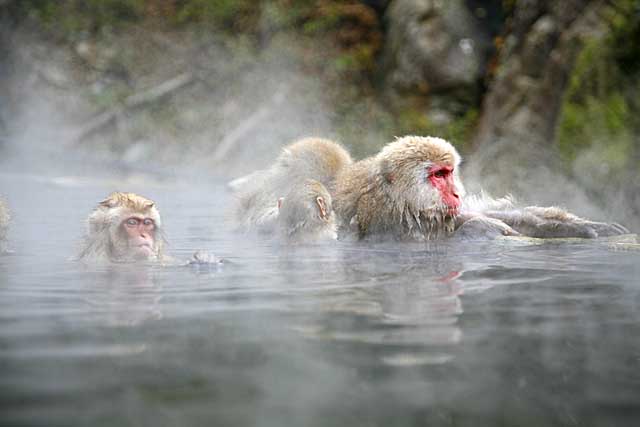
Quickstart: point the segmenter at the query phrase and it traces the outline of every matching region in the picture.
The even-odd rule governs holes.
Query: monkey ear
[[[108,197],[108,198],[103,200],[99,202],[99,206],[107,207],[108,208],[112,208],[116,206],[117,204],[116,200],[114,198]]]
[[[379,171],[382,176],[387,183],[392,183],[395,179],[395,177],[391,163],[388,160],[384,159],[380,161],[379,166]]]
[[[324,198],[320,196],[319,196],[317,197],[316,198],[316,203],[318,207],[320,216],[320,218],[326,221],[329,219],[329,215],[327,211],[327,207]]]
[[[154,207],[155,206],[155,202],[147,202],[149,203],[145,204],[145,209],[150,209]]]
[[[284,200],[284,197],[281,197],[277,199],[277,207],[279,211],[282,207],[282,204]]]

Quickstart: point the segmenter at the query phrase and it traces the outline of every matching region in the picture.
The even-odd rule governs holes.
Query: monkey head
[[[331,196],[323,184],[313,179],[307,179],[293,186],[285,197],[278,199],[278,224],[280,235],[290,241],[303,241],[333,239],[337,238],[336,229],[335,214],[333,210]]]
[[[88,219],[89,230],[87,247],[81,257],[90,253],[95,256],[107,257],[109,260],[122,262],[146,260],[157,260],[162,257],[163,247],[162,225],[160,215],[153,201],[133,193],[115,192],[99,203]]]
[[[454,217],[458,214],[465,191],[459,176],[460,156],[454,147],[444,139],[433,137],[405,136],[387,144],[375,158],[378,165],[379,171],[387,188],[386,194],[396,206],[406,208],[411,212],[419,212],[434,217],[444,215]]]

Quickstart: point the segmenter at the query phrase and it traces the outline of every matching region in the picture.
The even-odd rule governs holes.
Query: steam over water
[[[371,245],[347,244],[287,248],[265,241],[244,239],[228,231],[223,218],[229,196],[215,183],[166,181],[160,186],[133,176],[126,181],[58,173],[47,177],[4,168],[0,176],[0,191],[10,203],[14,218],[10,234],[13,254],[0,257],[0,425],[229,425],[290,426],[362,425],[401,426],[407,425],[632,426],[640,422],[640,253],[615,252],[596,242],[531,245],[499,243],[435,243],[427,245]],[[82,220],[97,202],[112,190],[136,191],[156,200],[166,225],[170,254],[185,259],[196,249],[206,249],[233,261],[218,269],[140,266],[87,267],[70,260],[84,231]]]

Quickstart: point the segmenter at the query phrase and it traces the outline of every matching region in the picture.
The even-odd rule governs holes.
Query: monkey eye
[[[131,218],[127,219],[126,222],[125,222],[127,226],[135,227],[138,226],[138,225],[140,221],[136,218]]]
[[[154,227],[155,225],[154,220],[153,220],[149,218],[145,218],[143,221],[143,225],[148,228]]]
[[[447,169],[438,169],[432,173],[432,176],[439,178],[442,178],[447,176],[451,171]]]

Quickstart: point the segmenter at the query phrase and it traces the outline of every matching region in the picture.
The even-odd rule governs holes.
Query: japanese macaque
[[[397,239],[428,240],[452,234],[456,224],[455,220],[461,206],[461,199],[465,193],[458,171],[460,157],[454,147],[443,139],[430,137],[406,136],[388,144],[375,156],[356,162],[338,174],[334,200],[334,205],[339,221],[339,233],[355,234],[359,238],[374,236],[392,237]]]
[[[326,139],[316,138],[303,138],[286,147],[271,167],[232,181],[228,186],[236,191],[237,199],[233,212],[233,216],[237,226],[240,230],[273,233],[278,229],[278,220],[279,210],[277,204],[277,199],[284,198],[285,204],[294,202],[292,196],[296,196],[295,191],[288,197],[286,196],[298,185],[308,179],[314,180],[321,184],[330,193],[334,190],[336,177],[339,171],[352,163],[349,153],[337,143]]]
[[[308,179],[294,186],[286,195],[278,200],[277,234],[285,241],[294,242],[304,242],[337,239],[335,216],[332,206],[332,200],[331,196],[323,184],[315,180]]]
[[[375,156],[357,162],[343,169],[338,175],[335,188],[334,205],[339,222],[338,231],[341,238],[345,235],[354,235],[358,238],[379,237],[390,237],[401,240],[430,240],[455,234],[465,238],[487,238],[523,235],[531,237],[553,238],[558,237],[585,237],[589,238],[629,233],[623,226],[586,220],[556,207],[536,207],[516,208],[510,199],[492,199],[488,197],[469,197],[464,199],[465,191],[459,176],[460,156],[452,145],[443,139],[431,137],[406,136],[389,143]]]
[[[10,220],[10,216],[7,208],[5,204],[1,198],[0,200],[0,253],[3,253],[7,251],[6,244],[8,229],[9,222]]]
[[[164,242],[161,219],[160,215],[153,201],[133,193],[114,192],[99,204],[89,216],[88,221],[88,233],[82,250],[78,258],[87,261],[135,262],[140,261],[162,261],[164,256],[163,250]]]

